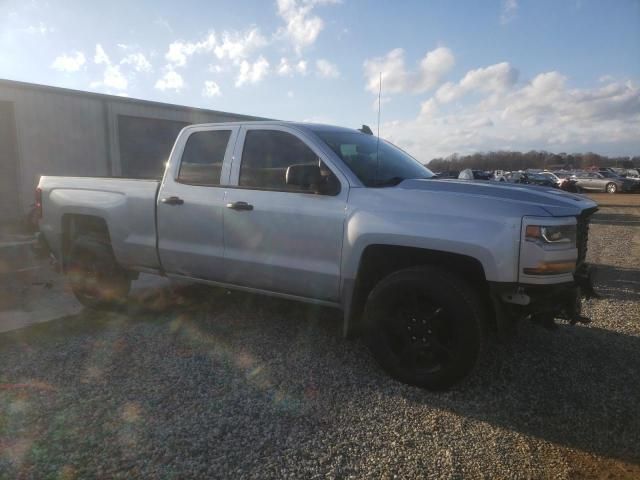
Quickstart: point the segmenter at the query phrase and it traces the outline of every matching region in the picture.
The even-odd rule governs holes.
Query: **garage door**
[[[122,176],[133,178],[162,178],[165,162],[167,161],[174,142],[181,129],[188,125],[188,123],[168,120],[118,115],[118,130]]]
[[[4,224],[16,221],[20,219],[22,215],[19,205],[18,182],[18,149],[13,102],[0,101],[0,206],[0,223]]]

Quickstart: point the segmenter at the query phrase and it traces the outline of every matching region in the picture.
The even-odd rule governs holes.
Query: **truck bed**
[[[42,192],[43,216],[40,222],[40,229],[45,235],[52,249],[61,257],[63,225],[67,216],[74,215],[96,216],[103,219],[107,224],[114,253],[120,265],[147,270],[158,270],[160,266],[156,246],[156,197],[160,182],[153,180],[146,180],[118,178],[82,177],[42,176],[39,185]]]

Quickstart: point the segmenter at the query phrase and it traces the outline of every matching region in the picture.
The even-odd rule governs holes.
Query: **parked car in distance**
[[[439,172],[435,173],[435,177],[439,179],[457,179],[460,173],[459,171],[448,171],[444,172]]]
[[[550,171],[541,171],[543,172],[539,172],[539,174],[547,178],[553,182],[559,187],[560,187],[563,182],[563,180],[554,173]]]
[[[490,173],[480,170],[465,169],[460,172],[458,178],[464,180],[491,180],[492,176]]]
[[[528,184],[546,187],[559,188],[559,183],[558,185],[557,180],[542,173],[527,173],[527,178]]]
[[[587,171],[583,172],[577,172],[571,177],[576,181],[576,185],[580,191],[603,192],[614,194],[621,192],[628,192],[633,190],[635,186],[632,181],[623,178],[609,171],[602,171],[598,172],[592,171]]]
[[[559,187],[561,189],[568,192],[577,193],[578,189],[576,180],[572,178],[572,174],[569,172],[553,172],[553,175],[558,178],[560,182]]]
[[[88,308],[115,308],[126,300],[133,279],[142,272],[313,303],[343,310],[343,335],[361,335],[382,368],[402,382],[433,389],[447,388],[464,378],[476,364],[486,342],[486,331],[508,332],[517,319],[586,321],[580,314],[581,290],[589,276],[585,261],[589,218],[598,208],[590,199],[543,189],[519,188],[505,183],[434,180],[431,171],[397,147],[368,133],[334,126],[272,121],[190,125],[181,131],[172,150],[162,181],[129,179],[41,176],[36,193],[41,239],[67,275],[74,296]]]

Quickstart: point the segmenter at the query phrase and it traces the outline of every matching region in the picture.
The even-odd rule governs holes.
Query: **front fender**
[[[467,256],[479,261],[482,266],[487,280],[505,282],[516,281],[519,249],[520,220],[494,219],[476,219],[468,217],[424,213],[417,216],[414,212],[405,213],[397,212],[392,215],[383,215],[371,212],[357,211],[348,217],[345,232],[342,269],[344,280],[352,280],[356,278],[361,257],[366,248],[371,245],[387,245],[419,248]]]

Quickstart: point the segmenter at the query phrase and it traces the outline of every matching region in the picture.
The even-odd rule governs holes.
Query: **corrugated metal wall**
[[[0,100],[13,103],[17,144],[17,175],[18,193],[17,206],[23,215],[32,203],[33,191],[41,175],[98,176],[119,176],[123,173],[118,132],[118,116],[123,115],[189,123],[199,123],[233,121],[257,119],[252,117],[135,100],[66,90],[43,86],[0,80]]]

